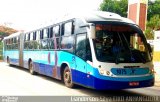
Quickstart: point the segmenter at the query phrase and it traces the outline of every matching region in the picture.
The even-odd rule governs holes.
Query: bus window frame
[[[75,25],[73,25],[75,21],[76,20],[72,19],[67,21],[66,21],[62,23],[61,22],[60,29],[60,40],[59,38],[60,42],[59,40],[60,44],[60,49],[63,50],[64,50],[71,53],[75,53],[75,29],[72,29],[76,27],[72,27]],[[66,39],[70,37],[74,38],[73,39],[72,43],[71,44],[71,48],[69,48],[69,49],[65,47],[63,49],[62,45],[63,47],[62,42],[63,42],[62,39],[63,41],[66,37]],[[71,26],[70,30],[70,34],[65,34],[65,26],[66,24],[70,24]]]

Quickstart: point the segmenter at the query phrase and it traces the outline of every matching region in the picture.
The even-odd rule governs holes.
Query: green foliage
[[[154,39],[154,31],[159,30],[160,30],[160,13],[159,15],[157,14],[152,17],[150,19],[147,23],[147,28],[145,32],[145,37],[146,35],[147,39]]]
[[[153,39],[154,37],[154,30],[160,30],[160,0],[155,0],[153,3],[153,0],[149,0],[148,5],[147,19],[147,23],[146,28],[145,35],[147,38],[148,39]],[[128,0],[103,0],[103,1],[100,6],[100,10],[105,11],[113,12],[121,15],[122,16],[127,17],[128,5]]]
[[[4,32],[0,32],[0,35],[5,35],[5,33]]]
[[[149,29],[146,29],[144,33],[145,33],[146,38],[152,40],[154,39],[154,33],[152,29],[151,28],[147,28]]]
[[[148,5],[148,10],[147,14],[148,12],[147,16],[147,20],[149,20],[155,15],[160,15],[160,10],[159,12],[160,8],[160,0],[155,0],[155,2],[154,2],[151,0],[149,0]]]
[[[146,28],[145,35],[147,38],[148,39],[154,39],[154,31],[159,30],[160,30],[160,10],[159,12],[160,8],[160,0],[155,0],[155,2],[154,2],[150,0],[149,1],[148,5],[147,20],[148,20],[147,23]]]
[[[147,27],[152,29],[155,30],[159,30],[160,28],[160,13],[159,15],[157,14],[152,17],[150,19],[147,23]]]
[[[100,10],[104,11],[113,12],[118,14],[124,17],[127,17],[128,1],[129,0],[103,0],[103,1],[100,6]]]

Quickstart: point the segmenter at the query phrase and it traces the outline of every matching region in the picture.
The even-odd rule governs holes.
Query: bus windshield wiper
[[[129,49],[130,57],[131,62],[133,58],[132,50],[131,52],[130,46],[126,38],[122,32],[122,35],[124,39],[124,41],[126,42],[127,48]]]
[[[118,64],[119,64],[119,55],[121,52],[122,51],[118,51],[115,59],[115,63]],[[123,47],[123,43],[121,38],[118,32],[117,33],[120,40],[120,42],[122,45]],[[119,46],[120,46],[120,45],[119,44]]]

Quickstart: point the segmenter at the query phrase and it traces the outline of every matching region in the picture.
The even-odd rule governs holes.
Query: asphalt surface
[[[81,86],[77,86],[73,89],[65,87],[65,86],[61,81],[42,75],[31,75],[27,69],[22,68],[15,66],[10,66],[3,62],[0,62],[0,96],[95,96],[112,97],[117,96],[115,97],[127,96],[131,97],[140,96],[145,96],[150,97],[154,96],[159,98],[158,102],[160,101],[160,87],[158,86],[151,87],[147,88],[129,89],[121,90],[115,90],[99,91],[86,88]]]

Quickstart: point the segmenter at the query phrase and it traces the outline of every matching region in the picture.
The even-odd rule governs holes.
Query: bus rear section
[[[3,53],[4,57],[4,60],[9,64],[20,66],[22,65],[21,60],[22,62],[22,49],[21,45],[23,44],[22,39],[23,40],[21,37],[22,32],[19,32],[12,34],[9,36],[4,38],[3,40],[4,48],[3,47],[4,51],[4,55]],[[21,41],[22,43],[20,43]]]

